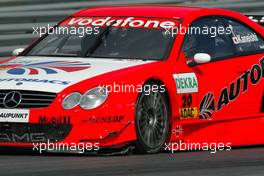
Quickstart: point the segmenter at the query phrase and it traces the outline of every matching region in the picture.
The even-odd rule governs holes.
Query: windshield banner
[[[60,24],[62,26],[76,26],[74,27],[81,26],[86,26],[101,27],[108,26],[112,25],[112,27],[125,28],[151,28],[158,29],[162,28],[167,29],[173,28],[178,26],[179,22],[177,19],[173,19],[155,18],[156,19],[137,17],[72,17],[67,19]]]

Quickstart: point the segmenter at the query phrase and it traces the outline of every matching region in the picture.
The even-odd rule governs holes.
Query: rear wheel
[[[159,151],[163,146],[165,142],[168,133],[169,123],[169,108],[167,99],[164,92],[159,91],[155,92],[152,91],[147,93],[141,93],[138,99],[136,110],[136,115],[135,122],[137,135],[136,148],[137,153],[155,153]],[[147,85],[150,87],[157,84],[152,83]]]

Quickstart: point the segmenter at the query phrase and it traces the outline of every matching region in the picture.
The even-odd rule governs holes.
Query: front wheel
[[[140,94],[137,102],[136,113],[135,123],[137,136],[136,147],[136,151],[139,153],[157,153],[163,146],[165,142],[168,133],[169,125],[169,108],[167,99],[164,92],[158,91],[154,92],[153,91],[146,93],[142,93]],[[149,87],[156,85],[152,83]]]

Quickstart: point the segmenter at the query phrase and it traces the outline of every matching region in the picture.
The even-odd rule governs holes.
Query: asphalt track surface
[[[229,176],[264,176],[264,146],[261,147],[247,148],[233,149],[229,152],[225,151],[218,152],[215,154],[211,154],[208,152],[178,152],[174,154],[166,153],[162,153],[151,155],[133,155],[111,156],[91,156],[69,155],[49,155],[25,154],[20,154],[10,153],[8,154],[0,153],[0,176],[7,176],[11,175],[20,176],[45,176],[63,176],[68,175],[79,176],[83,175],[90,176],[117,176],[121,175],[134,176],[167,176],[171,175],[176,176]]]

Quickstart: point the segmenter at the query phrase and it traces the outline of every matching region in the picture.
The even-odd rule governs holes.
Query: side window
[[[222,58],[226,58],[235,55],[235,49],[232,41],[229,35],[231,32],[225,26],[223,22],[220,18],[214,17],[210,17],[206,18],[203,18],[193,22],[189,28],[188,32],[185,37],[183,47],[183,51],[186,58],[193,58],[195,54],[200,53],[205,53],[210,55],[213,61],[214,60],[218,60]]]
[[[247,26],[239,22],[229,19],[225,19],[225,21],[230,29],[231,29],[231,36],[232,40],[235,45],[236,49],[237,50],[239,54],[244,54],[257,52],[264,51],[264,42],[263,38],[250,28]]]

